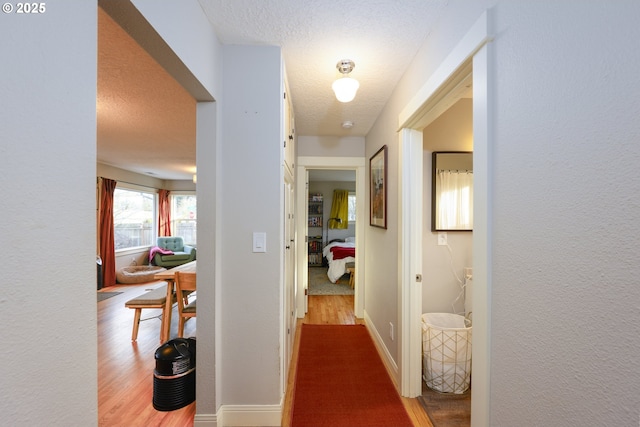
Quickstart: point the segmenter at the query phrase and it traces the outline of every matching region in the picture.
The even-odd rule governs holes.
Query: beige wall
[[[423,146],[426,151],[473,151],[473,123],[472,98],[463,98],[459,100],[423,130]]]
[[[447,232],[448,247],[437,245],[437,233],[431,231],[432,196],[432,151],[473,151],[472,99],[461,99],[423,130],[423,188],[424,192],[423,209],[423,277],[422,312],[454,312],[459,314],[464,312],[464,293],[460,299],[462,289],[459,280],[463,280],[463,268],[472,266],[472,250],[473,236],[472,232]]]

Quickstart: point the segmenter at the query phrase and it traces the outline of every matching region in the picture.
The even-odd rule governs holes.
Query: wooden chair
[[[196,291],[196,273],[190,272],[183,272],[177,271],[175,275],[176,295],[177,293],[179,323],[178,328],[178,337],[183,337],[185,323],[189,318],[196,317],[196,298],[191,302],[188,301],[188,296],[192,293]]]
[[[130,300],[125,303],[126,308],[135,309],[132,334],[132,341],[136,341],[138,333],[142,309],[163,309],[165,306],[167,290],[167,283],[163,281],[164,285],[152,290],[148,291],[141,295]],[[165,321],[164,316],[162,319],[163,325]]]

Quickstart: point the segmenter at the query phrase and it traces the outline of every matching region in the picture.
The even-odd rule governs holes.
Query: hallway
[[[364,320],[355,317],[353,309],[354,299],[352,295],[331,296],[321,295],[311,296],[308,300],[309,311],[303,319],[298,319],[296,330],[293,358],[291,362],[286,394],[283,408],[282,427],[289,427],[289,422],[291,417],[292,405],[291,399],[293,392],[295,377],[295,372],[298,360],[298,352],[301,326],[303,323],[310,324],[342,324],[346,325],[355,324],[364,324]],[[413,422],[415,426],[426,427],[433,427],[420,403],[416,399],[402,398],[406,410]]]

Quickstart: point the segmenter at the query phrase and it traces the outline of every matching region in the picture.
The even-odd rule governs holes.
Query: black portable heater
[[[196,338],[176,338],[165,343],[158,348],[155,353],[156,366],[153,377],[153,405],[156,410],[163,411],[172,411],[183,407],[195,401],[195,387],[196,379],[195,375],[196,361]]]

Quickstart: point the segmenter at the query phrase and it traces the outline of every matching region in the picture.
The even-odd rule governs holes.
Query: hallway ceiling
[[[198,0],[222,44],[276,45],[282,47],[295,115],[295,130],[297,135],[336,136],[365,136],[386,104],[397,83],[423,43],[446,4],[447,0],[322,0]],[[195,101],[107,15],[100,10],[99,23],[98,99],[98,161],[124,169],[165,179],[190,179],[195,165]],[[340,76],[335,63],[344,58],[352,59],[356,64],[351,76],[361,83],[354,101],[344,104],[337,101],[331,89],[332,82]],[[347,120],[354,122],[352,129],[343,129],[341,123]]]

